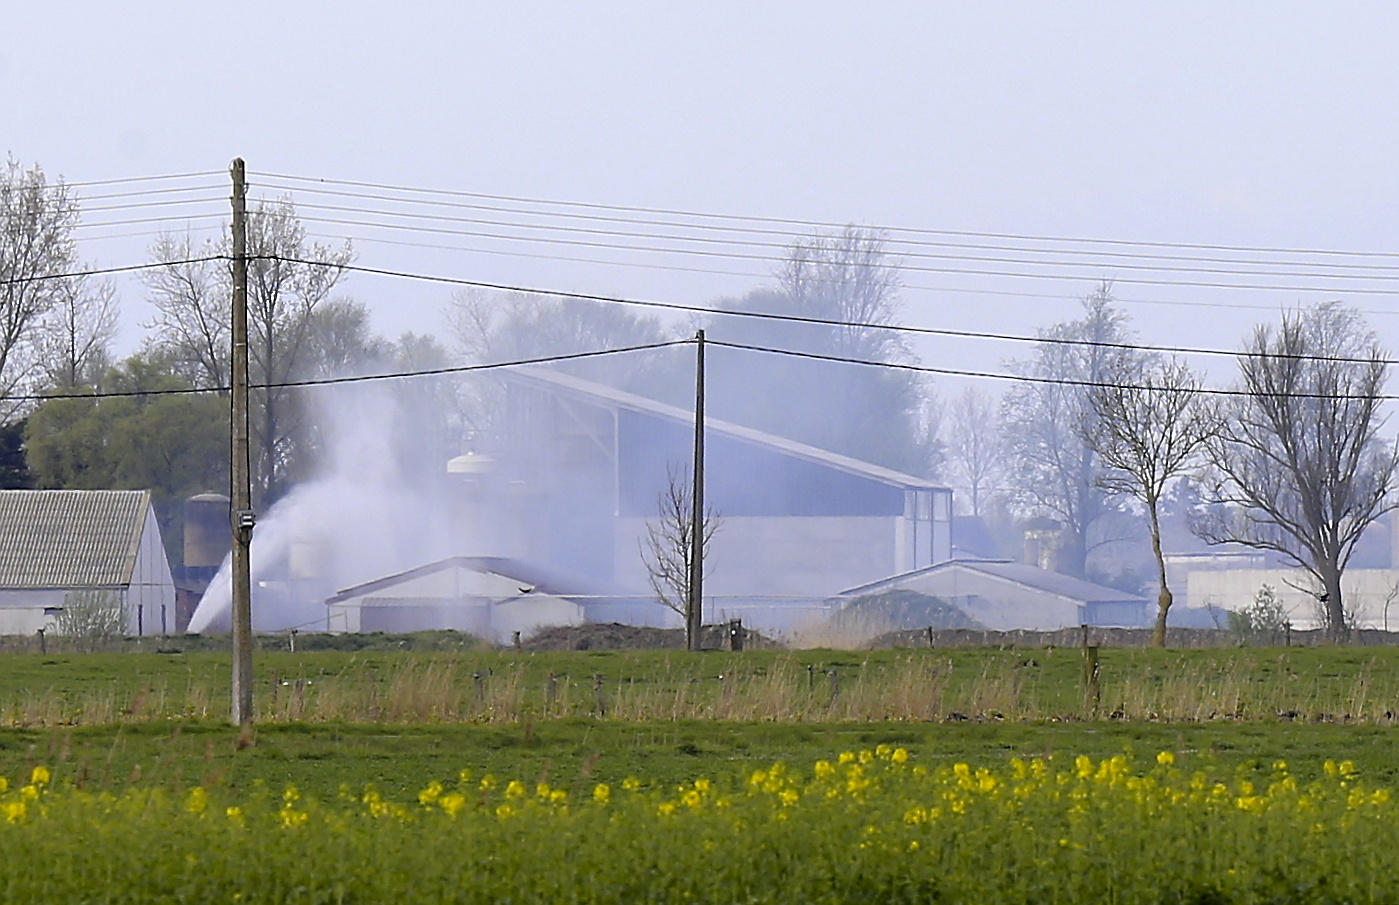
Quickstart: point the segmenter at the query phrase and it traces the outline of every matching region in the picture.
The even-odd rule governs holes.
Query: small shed
[[[956,559],[844,591],[841,598],[854,598],[896,589],[907,590],[939,599],[956,607],[978,623],[992,630],[1051,630],[1083,624],[1135,627],[1147,625],[1150,602],[1146,598],[1082,579],[1019,562],[993,559]]]
[[[0,492],[0,634],[31,634],[41,628],[64,627],[63,610],[81,606],[119,607],[123,632],[134,635],[163,633],[174,629],[175,588],[148,490],[5,490]]]
[[[582,624],[585,610],[580,603],[563,595],[558,588],[523,564],[503,558],[454,556],[345,589],[327,599],[327,628],[334,632],[406,632],[449,629],[466,632],[497,643],[508,643],[517,631],[524,637],[542,627]]]

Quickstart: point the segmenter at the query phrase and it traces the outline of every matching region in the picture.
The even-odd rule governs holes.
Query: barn
[[[64,628],[66,608],[70,622],[78,616],[77,608],[119,608],[122,627],[127,635],[159,634],[174,630],[175,590],[149,491],[140,490],[0,490],[0,634],[31,634],[40,629]]]
[[[507,378],[505,432],[479,459],[480,467],[460,468],[465,549],[543,564],[645,598],[649,585],[641,551],[671,475],[687,481],[692,454],[693,412],[549,369],[522,369]],[[720,524],[707,557],[705,619],[741,616],[751,624],[780,630],[826,610],[825,600],[844,587],[926,567],[951,558],[951,490],[934,482],[712,417],[706,419],[706,500],[717,514]],[[626,615],[630,622],[654,623],[656,603]]]
[[[510,642],[518,631],[523,638],[542,627],[579,624],[584,621],[584,605],[562,594],[555,581],[523,563],[493,557],[455,556],[348,588],[327,599],[327,630],[335,632],[383,632],[398,633],[444,629],[461,631],[498,643]]]
[[[996,559],[957,559],[845,590],[840,597],[847,600],[894,590],[911,591],[949,603],[982,626],[995,630],[1025,629],[1050,630],[1083,624],[1132,627],[1147,625],[1151,602],[1140,596],[1025,563]]]

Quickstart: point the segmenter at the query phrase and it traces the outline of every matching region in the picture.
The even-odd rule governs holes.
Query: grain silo
[[[184,526],[183,565],[176,583],[176,631],[183,631],[200,599],[231,549],[230,498],[226,495],[209,492],[189,497],[184,504]]]

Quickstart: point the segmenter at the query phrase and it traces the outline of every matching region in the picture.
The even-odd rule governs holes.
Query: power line
[[[218,260],[228,260],[228,255],[209,255],[199,257],[168,261],[151,262],[139,264],[87,269],[54,274],[46,274],[0,279],[0,286],[25,284],[44,281],[85,277],[108,274],[146,270],[169,266],[200,263]]]
[[[514,367],[554,363],[641,351],[653,350],[693,343],[689,338],[590,351],[550,355],[508,361],[360,375],[250,384],[251,389],[275,389],[312,387],[485,371]],[[56,393],[0,395],[0,401],[34,401],[43,402],[68,399],[86,400],[159,396],[203,395],[213,393],[226,393],[232,389],[229,385],[121,391],[97,391],[78,393]]]
[[[1125,267],[1131,270],[1170,273],[1191,273],[1242,276],[1270,276],[1313,279],[1390,281],[1399,280],[1399,274],[1371,273],[1321,273],[1312,271],[1244,270],[1203,266],[1180,266],[1161,264],[1131,264],[1084,260],[1038,260],[1020,257],[988,256],[922,251],[904,251],[883,261],[832,260],[820,255],[820,250],[811,249],[812,258],[802,258],[802,247],[787,243],[745,239],[732,239],[545,224],[529,224],[497,219],[450,216],[416,212],[400,212],[303,202],[297,208],[344,213],[378,215],[402,219],[427,220],[438,223],[457,223],[522,230],[559,232],[571,235],[602,236],[611,238],[698,243],[702,245],[784,250],[785,254],[768,259],[899,271],[906,268],[905,259],[1001,264],[1041,267]],[[1399,266],[1332,264],[1327,266],[1366,270],[1399,270]],[[1204,259],[1238,264],[1258,268],[1276,266],[1276,262]],[[358,222],[354,225],[399,229],[414,228],[404,224]],[[493,234],[478,234],[486,237],[533,242],[536,237]],[[1073,251],[1018,249],[1041,255],[1079,254]],[[639,251],[653,251],[650,247],[618,243],[611,246]],[[690,253],[685,249],[674,249],[675,253]]]
[[[733,252],[719,252],[700,249],[647,247],[585,240],[548,237],[526,237],[478,231],[423,227],[326,217],[304,216],[301,220],[340,225],[471,237],[506,241],[548,244],[667,254],[679,254],[704,257],[779,262],[786,262],[789,257]],[[1112,274],[1095,277],[1117,283],[1143,285],[1242,290],[1387,295],[1399,295],[1399,288],[1312,286],[1224,282],[1203,280],[1156,279]],[[866,266],[916,272],[973,276],[992,276],[1025,279],[1081,281],[1094,278],[1076,274],[1034,273],[1007,270],[873,263]],[[1247,272],[1238,272],[1238,276],[1249,276]],[[1093,266],[1088,263],[1074,266]],[[971,258],[967,260],[993,260]],[[1304,277],[1316,275],[1297,274]]]
[[[799,315],[711,308],[683,303],[636,299],[570,291],[548,290],[522,286],[377,268],[353,264],[339,264],[279,256],[259,256],[307,266],[333,266],[351,272],[502,291],[702,314],[845,328],[907,333],[911,334],[1025,343],[1040,345],[1064,345],[1179,354],[1260,357],[1294,360],[1332,361],[1350,363],[1369,363],[1372,359],[1362,358],[1296,355],[1277,355],[1197,347],[1162,346],[1056,337],[1032,337],[1023,335],[887,324],[872,324]],[[1399,360],[1378,359],[1383,365],[1399,364]]]
[[[458,190],[432,189],[362,181],[258,172],[253,175],[303,183],[339,185],[453,197],[462,197],[518,203],[698,218],[728,221],[769,223],[828,229],[842,229],[852,224],[820,220],[731,214],[538,198]],[[1326,256],[1399,258],[1399,252],[1379,252],[1291,247],[1109,239],[1098,238],[878,225],[870,225],[873,229],[902,234],[952,236],[1023,241],[1095,244],[1122,247],[1140,247]]]
[[[945,368],[881,361],[708,339],[708,344],[729,348],[797,358],[949,376],[1005,380],[1018,382],[1097,389],[1118,389],[1184,393],[1197,393],[1202,395],[1232,397],[1251,397],[1257,395],[1266,395],[1272,398],[1292,398],[1338,400],[1396,400],[1399,396],[1390,394],[1358,395],[1300,392],[1257,394],[1247,390],[1197,387],[1180,387],[1152,386],[1070,378],[1060,378]]]
[[[314,238],[386,245],[392,246],[543,260],[596,264],[612,267],[623,267],[740,277],[762,280],[770,277],[771,273],[729,270],[715,268],[579,257],[575,256],[398,240],[366,235],[350,235],[317,231],[307,233]],[[904,283],[901,288],[916,291],[998,296],[1042,300],[1080,300],[1083,296],[1022,291]],[[1276,304],[1255,304],[1231,302],[1212,302],[1124,297],[1114,295],[1114,301],[1125,304],[1202,308],[1213,308],[1277,312]],[[1399,311],[1383,309],[1359,308],[1360,313],[1377,315],[1399,315]]]
[[[198,178],[225,175],[223,171],[209,170],[196,172],[167,174],[74,182],[62,181],[43,186],[45,190],[54,191],[67,188],[128,184],[170,180]]]
[[[613,231],[467,217],[454,217],[421,212],[407,212],[364,207],[295,202],[301,208],[383,215],[393,217],[508,226],[523,229],[542,229],[713,243],[791,248],[793,243],[813,239],[809,232],[768,228],[719,225],[556,211],[534,210],[501,206],[426,199],[401,198],[387,195],[298,187],[295,191],[390,202],[514,214],[521,217],[554,218],[644,226],[657,226],[689,230],[784,237],[788,241],[777,243]],[[1312,267],[1353,270],[1399,270],[1399,264],[1365,264],[1319,261],[1268,261],[1193,255],[1049,248],[1037,248],[1031,246],[889,238],[885,244],[904,246],[1018,252],[1046,256],[1053,255],[1082,254],[1112,259],[1174,261],[1233,264],[1258,267],[1271,266]],[[892,249],[890,255],[913,257],[961,257],[942,255],[929,255]],[[1165,268],[1126,264],[1134,269],[1175,269],[1196,272],[1217,272],[1193,268]],[[1112,261],[1094,261],[1084,266],[1112,266]],[[1316,274],[1322,278],[1340,275]],[[996,259],[970,258],[976,260],[1000,260]]]

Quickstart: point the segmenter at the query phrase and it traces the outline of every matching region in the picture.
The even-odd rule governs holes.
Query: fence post
[[[606,706],[603,691],[603,678],[602,674],[593,674],[593,686],[595,697],[596,710],[599,716],[606,716]]]

